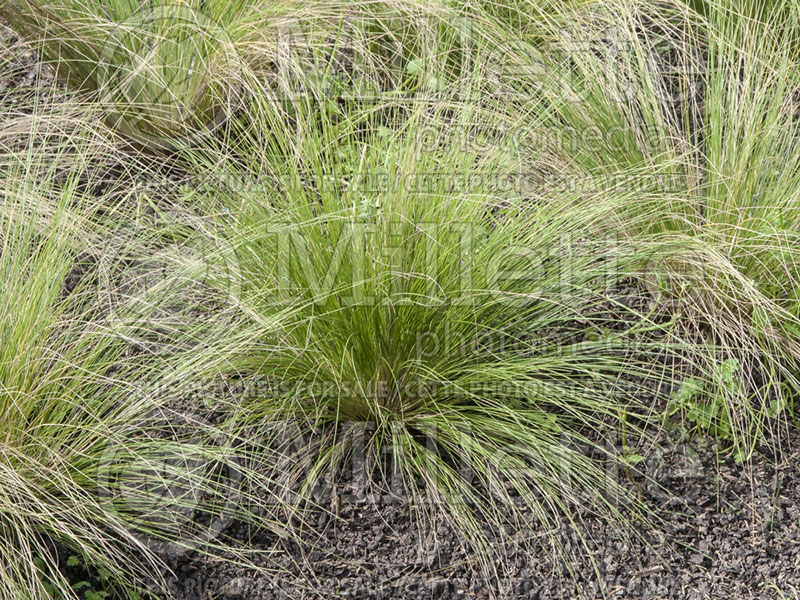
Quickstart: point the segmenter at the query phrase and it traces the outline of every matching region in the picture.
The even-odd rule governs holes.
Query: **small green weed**
[[[741,378],[742,368],[737,358],[729,358],[722,361],[714,368],[710,379],[702,379],[698,377],[688,377],[674,393],[666,411],[665,421],[681,412],[697,433],[708,435],[723,441],[734,441],[733,428],[729,407],[728,398],[748,398],[742,389]],[[786,395],[776,395],[763,410],[766,417],[773,419],[780,418],[790,407]],[[743,462],[747,455],[746,449],[735,445],[734,459],[738,462]]]
[[[686,419],[693,424],[697,431],[724,440],[729,440],[731,436],[731,426],[729,414],[724,395],[720,393],[713,394],[713,388],[708,381],[695,377],[688,377],[682,384],[678,390],[674,393],[667,410],[667,419],[681,411]],[[735,394],[738,385],[735,376],[739,369],[739,362],[734,358],[723,360],[717,367],[715,375],[724,385],[724,389]]]

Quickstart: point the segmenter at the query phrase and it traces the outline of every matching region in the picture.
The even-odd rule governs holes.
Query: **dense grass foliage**
[[[548,139],[558,155],[573,157],[572,177],[584,187],[620,187],[640,190],[640,195],[621,212],[617,233],[649,245],[686,249],[683,253],[666,252],[667,260],[653,262],[641,278],[706,338],[710,352],[707,361],[713,395],[723,397],[734,423],[735,443],[746,447],[760,438],[765,417],[773,416],[777,406],[785,406],[797,390],[796,362],[798,357],[797,180],[795,169],[781,167],[797,163],[798,142],[796,114],[797,66],[797,4],[747,5],[740,11],[727,3],[707,3],[703,15],[693,14],[681,3],[636,6],[624,3],[578,6],[554,19],[538,19],[532,34],[516,40],[507,55],[515,58],[523,76],[508,78],[509,96],[517,100],[516,118],[526,132],[546,131],[529,139]],[[714,377],[715,365],[729,358],[741,365],[735,386]],[[542,76],[529,94],[525,66],[533,55]]]
[[[253,77],[269,83],[287,97],[305,94],[307,85],[326,80],[330,95],[378,99],[385,94],[408,94],[441,90],[471,67],[464,43],[471,34],[472,22],[460,16],[460,12],[439,2],[340,3],[323,0],[302,3],[294,2],[160,0],[143,4],[124,0],[110,3],[80,0],[47,3],[28,0],[8,0],[0,5],[0,15],[40,48],[45,59],[57,68],[59,76],[72,88],[96,92],[96,100],[107,106],[109,123],[139,145],[154,150],[167,150],[196,142],[222,126],[248,96]]]
[[[534,543],[551,544],[554,560],[568,556],[552,533],[558,520],[600,516],[627,533],[654,515],[636,494],[630,469],[643,458],[629,444],[666,423],[715,438],[741,462],[763,441],[778,447],[800,385],[800,194],[798,118],[800,6],[797,1],[628,2],[473,1],[293,2],[5,0],[0,15],[32,42],[70,92],[22,102],[6,89],[0,101],[0,276],[6,284],[0,307],[0,585],[8,598],[77,597],[63,573],[63,552],[106,574],[123,596],[162,575],[169,552],[196,550],[247,559],[220,534],[231,518],[247,519],[288,538],[304,529],[302,517],[326,479],[359,480],[352,470],[365,469],[364,490],[386,490],[408,501],[422,529],[443,518],[458,528],[483,574],[502,575],[506,558]]]
[[[519,157],[496,146],[467,151],[450,136],[476,121],[471,107],[449,108],[446,119],[424,106],[409,108],[403,118],[371,130],[358,121],[333,123],[310,105],[306,112],[292,116],[294,128],[277,126],[286,115],[262,107],[244,121],[253,135],[237,135],[237,147],[192,155],[206,185],[192,191],[184,200],[211,216],[203,231],[219,250],[208,257],[217,267],[235,265],[225,289],[236,289],[216,344],[190,358],[201,368],[246,378],[252,387],[234,420],[295,446],[311,438],[311,450],[283,470],[287,489],[312,490],[323,473],[336,474],[354,455],[365,454],[369,476],[397,486],[427,519],[442,515],[457,524],[486,567],[494,570],[493,554],[512,542],[497,533],[508,535],[527,524],[547,532],[558,515],[571,516],[577,506],[614,519],[633,498],[605,475],[608,464],[627,460],[620,446],[603,446],[627,424],[634,432],[645,423],[651,409],[638,394],[643,390],[656,397],[671,389],[671,364],[654,360],[670,343],[641,340],[632,351],[636,332],[657,327],[640,308],[627,306],[612,295],[615,285],[643,268],[642,254],[614,239],[586,239],[614,214],[615,199],[598,190],[593,203],[567,191],[545,202],[532,202],[516,174]],[[632,325],[626,330],[596,335],[618,319]],[[579,448],[594,447],[602,459],[592,461]]]
[[[126,401],[134,394],[131,387],[116,385],[124,375],[120,342],[84,320],[78,299],[85,289],[68,289],[69,276],[82,239],[87,237],[86,219],[92,207],[74,192],[75,181],[66,182],[59,198],[45,185],[24,176],[25,168],[36,168],[34,155],[34,164],[2,164],[3,189],[0,234],[0,274],[5,282],[0,311],[0,399],[3,439],[1,450],[0,517],[3,595],[10,598],[46,598],[51,590],[74,598],[68,582],[59,574],[53,542],[61,543],[92,563],[108,569],[120,583],[133,583],[154,570],[156,560],[133,533],[130,521],[104,501],[96,489],[101,460],[111,440],[120,441],[115,429],[142,412],[141,403]]]
[[[118,295],[109,303],[109,281],[142,242],[129,245],[127,255],[109,253],[110,241],[128,210],[110,204],[111,195],[95,197],[102,182],[93,170],[113,159],[113,137],[100,135],[82,107],[63,102],[52,115],[37,114],[37,119],[5,112],[0,135],[0,275],[4,282],[0,313],[0,471],[0,589],[5,599],[82,598],[85,591],[65,576],[66,567],[81,564],[103,582],[101,591],[135,599],[162,588],[167,567],[164,561],[185,552],[212,552],[221,545],[218,523],[236,517],[245,520],[250,474],[232,448],[236,441],[198,416],[173,404],[181,396],[180,378],[138,343],[142,296]],[[233,552],[228,559],[246,560],[245,554]]]
[[[231,49],[248,10],[247,2],[222,3],[202,9],[200,2],[162,2],[143,5],[137,2],[85,2],[41,3],[24,1],[5,2],[0,7],[0,14],[40,47],[44,58],[58,69],[59,76],[75,89],[94,90],[110,110],[109,121],[135,141],[158,148],[171,143],[170,139],[190,136],[197,131],[214,125],[218,116],[231,100],[231,89],[227,83],[238,72],[235,52]]]

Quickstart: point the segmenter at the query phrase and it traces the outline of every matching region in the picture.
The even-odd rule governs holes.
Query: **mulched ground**
[[[487,582],[469,562],[457,536],[444,521],[422,535],[410,518],[411,508],[407,503],[375,503],[357,499],[340,485],[335,500],[323,507],[339,514],[339,519],[322,517],[301,545],[285,542],[274,535],[254,534],[236,525],[226,533],[272,553],[263,566],[278,566],[284,571],[274,577],[199,557],[182,557],[174,566],[178,575],[170,580],[170,587],[180,600],[233,599],[298,599],[302,598],[407,599],[461,598],[558,599],[748,599],[800,597],[800,475],[798,471],[798,451],[787,452],[777,464],[771,455],[759,454],[747,468],[722,458],[710,441],[670,441],[666,451],[652,451],[641,471],[653,480],[641,484],[644,495],[664,521],[657,529],[641,531],[645,540],[631,541],[598,520],[585,515],[582,530],[588,538],[595,565],[581,550],[581,539],[566,519],[559,528],[558,537],[575,556],[571,566],[577,579],[570,581],[565,570],[552,569],[545,549],[516,557],[512,573]],[[787,447],[800,448],[796,432],[789,438]]]
[[[35,51],[22,43],[17,34],[0,22],[0,108],[9,108],[14,109],[23,100],[30,102],[35,94],[41,99],[47,99],[50,95],[49,91],[54,84],[54,70],[47,65],[43,65],[39,60]]]
[[[664,437],[659,440],[666,451],[650,450],[646,461],[638,466],[652,481],[640,480],[641,491],[664,521],[658,528],[641,530],[643,540],[628,540],[591,515],[583,515],[582,530],[587,538],[594,564],[582,550],[581,537],[565,519],[556,532],[564,547],[574,555],[571,579],[566,571],[552,568],[546,549],[516,557],[511,572],[488,582],[469,561],[459,538],[445,522],[421,531],[410,518],[414,508],[402,501],[374,503],[347,493],[347,480],[320,504],[338,516],[338,520],[321,513],[300,544],[233,523],[223,533],[271,554],[261,564],[281,569],[280,575],[264,575],[223,561],[184,555],[171,562],[176,575],[168,580],[172,591],[179,600],[239,599],[258,600],[333,598],[378,599],[490,598],[527,599],[725,599],[800,598],[800,449],[800,436],[792,431],[784,441],[785,452],[780,459],[765,449],[746,468],[720,456],[712,442],[701,439],[677,440]],[[0,106],[9,107],[52,83],[52,71],[41,67],[33,53],[17,45],[17,36],[0,24],[0,51],[11,60],[0,64]]]

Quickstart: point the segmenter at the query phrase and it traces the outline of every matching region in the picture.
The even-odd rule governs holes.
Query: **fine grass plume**
[[[800,273],[797,254],[800,219],[800,178],[791,166],[800,160],[797,91],[800,87],[797,34],[800,29],[800,16],[796,2],[755,3],[745,2],[735,6],[713,2],[705,6],[705,17],[698,26],[708,49],[703,73],[702,120],[696,140],[695,185],[682,192],[696,211],[696,217],[686,221],[686,231],[702,249],[700,254],[707,267],[690,272],[700,284],[695,294],[688,294],[685,304],[710,325],[719,363],[730,357],[743,365],[738,377],[741,401],[754,414],[746,421],[754,444],[766,424],[768,433],[778,433],[764,421],[780,416],[798,390],[798,361],[800,357]],[[660,213],[653,211],[654,225]]]

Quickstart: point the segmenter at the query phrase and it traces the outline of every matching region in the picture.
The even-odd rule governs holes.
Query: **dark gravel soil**
[[[355,499],[341,486],[327,508],[338,513],[339,519],[322,517],[300,546],[267,534],[250,537],[244,527],[233,526],[227,533],[271,552],[269,565],[279,566],[284,571],[274,577],[208,559],[184,557],[174,564],[178,576],[169,580],[172,590],[180,600],[317,598],[406,599],[463,598],[566,599],[618,598],[623,599],[800,598],[800,477],[798,473],[798,451],[787,452],[777,464],[770,455],[759,454],[747,469],[721,457],[714,446],[701,440],[686,442],[673,440],[666,451],[651,452],[642,470],[654,481],[640,484],[645,498],[658,508],[658,516],[665,520],[657,529],[642,529],[644,541],[630,541],[596,519],[585,517],[581,528],[587,536],[595,565],[581,550],[581,541],[574,528],[564,521],[557,536],[575,556],[571,565],[577,580],[571,584],[566,570],[553,570],[545,550],[515,557],[511,573],[488,582],[470,564],[456,534],[444,521],[420,534],[406,502],[380,503]],[[792,447],[799,447],[797,433],[789,438]],[[658,487],[670,489],[674,497]]]
[[[23,102],[30,102],[36,94],[41,100],[52,97],[50,91],[55,84],[54,79],[55,74],[53,69],[39,61],[35,51],[23,44],[18,35],[0,22],[0,108],[16,108]]]

